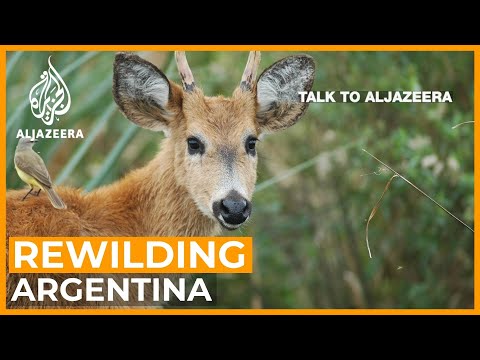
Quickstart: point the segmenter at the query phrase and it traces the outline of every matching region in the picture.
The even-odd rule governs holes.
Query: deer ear
[[[118,53],[115,57],[113,76],[113,96],[120,109],[128,119],[137,125],[150,130],[168,132],[168,128],[170,121],[176,114],[181,103],[181,92],[175,84],[169,82],[167,78],[156,66],[134,54],[128,53]]]
[[[300,97],[299,92],[304,91],[310,91],[312,87],[315,75],[315,65],[312,57],[305,55],[298,55],[285,58],[275,63],[264,71],[260,76],[257,85],[257,120],[260,126],[261,133],[271,133],[291,126],[296,123],[307,108],[308,104],[300,102]]]

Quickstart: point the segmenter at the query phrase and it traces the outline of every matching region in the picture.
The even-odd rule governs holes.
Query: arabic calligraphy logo
[[[71,103],[71,99],[69,91],[65,83],[60,75],[52,65],[50,56],[48,60],[49,67],[48,71],[44,71],[40,77],[42,79],[31,88],[29,96],[32,114],[37,118],[41,119],[47,125],[52,125],[55,118],[59,122],[59,116],[66,114],[70,108]]]

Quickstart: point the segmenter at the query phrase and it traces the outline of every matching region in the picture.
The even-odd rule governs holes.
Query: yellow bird
[[[29,137],[25,137],[20,139],[17,145],[14,160],[15,168],[20,178],[30,186],[30,190],[24,197],[22,201],[26,199],[29,194],[35,189],[39,189],[35,195],[38,196],[41,190],[45,191],[52,205],[57,209],[66,209],[67,207],[60,197],[55,191],[48,171],[42,159],[33,149],[33,144],[38,141]]]

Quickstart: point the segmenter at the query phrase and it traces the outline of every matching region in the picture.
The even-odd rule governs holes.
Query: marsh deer
[[[163,131],[166,135],[159,152],[145,167],[131,171],[123,179],[85,194],[79,189],[60,187],[56,190],[68,206],[67,210],[60,211],[53,208],[45,194],[22,201],[25,190],[11,190],[7,192],[7,260],[8,256],[8,237],[13,236],[210,236],[218,234],[222,227],[229,230],[236,229],[250,217],[252,209],[251,200],[256,180],[257,155],[256,142],[260,136],[287,128],[295,124],[305,111],[308,104],[300,102],[299,91],[311,91],[314,79],[315,67],[312,57],[305,55],[290,56],[271,65],[255,80],[260,58],[260,52],[250,52],[241,81],[230,98],[205,96],[195,82],[184,52],[176,52],[175,56],[182,83],[182,87],[171,81],[153,64],[131,53],[117,53],[113,68],[113,96],[121,111],[132,123],[152,131]],[[11,297],[19,278],[18,274],[7,274],[7,302]],[[70,305],[60,300],[56,303],[31,303],[27,301],[8,305],[14,307]],[[21,274],[30,278],[30,284],[34,284],[39,274]],[[68,274],[49,274],[54,278],[66,278]],[[92,275],[76,274],[81,279]]]

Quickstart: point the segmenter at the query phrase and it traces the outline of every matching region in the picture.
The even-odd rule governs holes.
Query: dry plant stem
[[[467,122],[463,122],[456,125],[451,128],[454,129],[462,125],[470,123],[474,123],[474,121],[465,121]]]
[[[372,258],[370,247],[369,248],[368,231],[369,223],[376,213],[384,196],[390,185],[393,179],[399,175],[395,174],[390,179],[386,185],[383,192],[381,196],[377,201],[374,206],[367,221],[366,228],[366,243],[370,259],[371,258]]]
[[[391,171],[406,182],[423,195],[433,202],[440,208],[471,231],[473,234],[474,230],[473,229],[460,219],[444,207],[418,187],[410,181],[396,171],[392,168],[377,158],[366,150],[362,149],[365,152],[373,158]]]

